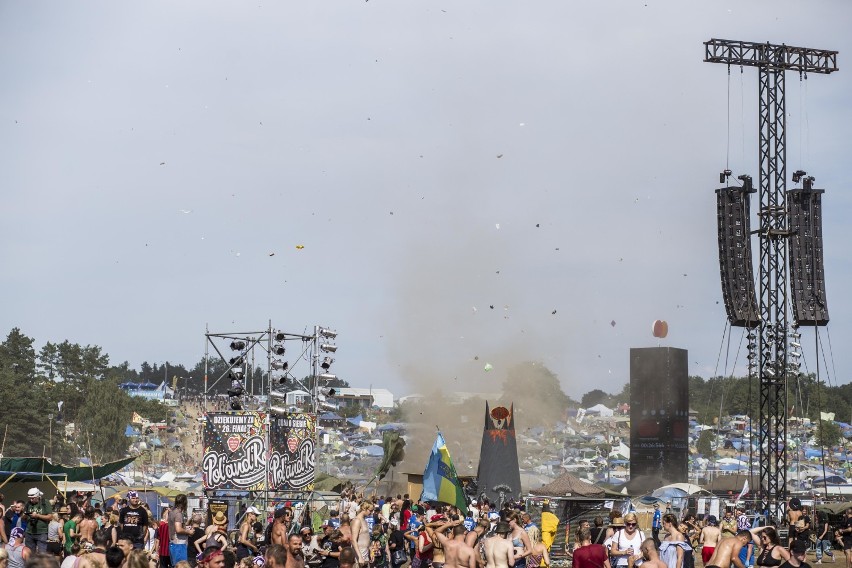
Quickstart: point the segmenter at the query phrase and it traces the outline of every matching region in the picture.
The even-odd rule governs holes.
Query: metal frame
[[[760,384],[759,450],[760,478],[760,495],[772,515],[778,517],[783,514],[787,495],[787,461],[786,438],[787,429],[788,317],[788,289],[787,238],[790,234],[786,224],[786,126],[785,71],[828,74],[838,70],[836,61],[837,51],[822,50],[764,43],[712,39],[705,43],[705,62],[759,67],[759,228],[757,232],[760,239],[759,310],[760,315],[757,374]]]
[[[273,343],[280,343],[273,338],[280,333],[284,335],[283,343],[290,341],[300,341],[304,344],[301,352],[290,367],[282,372],[286,377],[311,394],[311,412],[316,416],[320,407],[319,375],[321,347],[325,342],[334,342],[331,338],[324,337],[322,333],[326,328],[315,326],[312,335],[290,333],[274,329],[270,319],[267,329],[263,331],[216,333],[205,332],[205,362],[203,408],[206,414],[210,409],[208,405],[209,391],[236,366],[231,365],[211,383],[208,381],[210,350],[211,345],[216,353],[226,363],[228,360],[217,342],[246,341],[246,349],[239,351],[251,373],[244,373],[245,395],[265,394],[266,403],[255,409],[266,413],[268,422],[272,412],[273,402],[273,364],[276,356],[273,352]],[[299,492],[295,491],[276,491],[268,489],[264,491],[251,491],[247,503],[262,506],[261,510],[265,512],[270,502],[293,500],[304,500],[310,508],[312,491]],[[256,348],[264,351],[267,362],[266,367],[266,383],[262,378],[258,390],[254,386],[255,354]],[[306,359],[309,364],[313,384],[310,392],[304,384],[290,372]],[[233,491],[205,491],[205,498],[232,501],[242,500],[232,496]],[[271,428],[267,428],[265,441],[267,448],[271,447],[270,436]],[[319,428],[315,435],[315,448],[319,449]],[[269,461],[267,460],[266,480],[269,476]],[[236,519],[238,527],[242,519]]]

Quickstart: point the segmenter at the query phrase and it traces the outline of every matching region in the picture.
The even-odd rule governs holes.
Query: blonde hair
[[[149,563],[147,553],[143,550],[136,549],[131,551],[128,556],[126,564],[127,568],[149,568]]]
[[[8,555],[8,551],[4,548],[0,547],[0,562],[4,561],[8,561],[9,556]]]
[[[537,526],[534,525],[528,529],[526,529],[532,543],[535,544],[541,541],[541,532]]]
[[[637,517],[635,513],[629,512],[631,513],[626,514],[623,519],[624,519],[625,523],[628,522],[637,522]]]

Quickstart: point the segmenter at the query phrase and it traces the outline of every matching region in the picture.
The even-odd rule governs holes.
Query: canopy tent
[[[588,497],[592,498],[599,497],[601,498],[606,496],[607,490],[598,486],[583,480],[572,474],[566,472],[550,483],[529,491],[533,495],[560,497]]]
[[[14,457],[0,459],[0,482],[15,481],[35,481],[50,478],[62,478],[70,482],[98,480],[123,468],[135,460],[137,456],[99,465],[68,466],[51,463],[49,459],[41,457],[18,458]]]

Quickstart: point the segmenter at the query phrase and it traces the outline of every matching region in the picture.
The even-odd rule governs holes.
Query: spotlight
[[[287,392],[271,390],[270,393],[273,398],[287,399],[286,398]]]
[[[243,341],[232,341],[230,345],[230,348],[235,351],[241,351],[245,349],[246,345],[247,344]]]
[[[793,331],[795,332],[789,334],[789,337],[798,340],[800,337],[801,339],[801,333],[797,331]]]
[[[286,351],[285,347],[282,345],[280,346],[274,346],[272,350],[274,355],[283,355]]]
[[[242,410],[242,404],[239,398],[237,397],[231,397],[229,401],[230,406],[231,410]]]
[[[242,356],[238,356],[240,357],[236,357],[229,359],[229,364],[233,367],[237,366],[241,366],[244,364],[244,360]]]
[[[277,370],[281,370],[286,371],[289,367],[289,363],[286,361],[280,362],[282,361],[276,361],[274,360],[271,364],[271,368]]]
[[[275,341],[284,341],[286,336],[286,334],[282,332],[277,332],[274,337]]]
[[[795,359],[797,359],[801,357],[802,355],[801,353],[795,352],[791,352],[790,351],[789,356]]]
[[[286,384],[287,380],[287,376],[285,375],[281,375],[277,380],[278,384],[281,385],[282,385]]]
[[[790,346],[795,349],[801,349],[801,344],[797,342],[790,342]]]
[[[278,406],[272,406],[268,408],[270,409],[269,410],[272,414],[281,415],[287,414],[287,412],[286,408]]]
[[[320,347],[321,351],[333,353],[337,351],[338,347],[338,346],[331,344],[322,344]]]
[[[323,328],[319,328],[319,335],[325,338],[334,339],[337,337],[337,332],[329,329]]]
[[[320,389],[320,393],[324,396],[331,397],[336,396],[334,395],[338,392],[333,388],[328,387],[324,387]]]
[[[318,374],[318,378],[328,380],[332,380],[337,379],[337,376],[333,374],[327,373],[323,373],[319,375]]]
[[[236,370],[230,371],[229,372],[227,377],[233,381],[241,381],[243,377],[243,374],[241,370]]]
[[[792,181],[795,183],[799,183],[802,178],[806,175],[806,172],[802,170],[796,170],[792,175]]]
[[[330,367],[334,360],[333,359],[329,357],[325,357],[322,362],[320,366],[325,370],[327,371]]]
[[[749,350],[753,350],[756,346],[756,344],[754,343],[751,343],[747,344],[747,349]]]

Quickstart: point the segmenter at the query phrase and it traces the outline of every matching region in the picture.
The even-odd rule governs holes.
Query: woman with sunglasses
[[[616,531],[612,538],[610,553],[615,560],[615,566],[622,567],[627,567],[630,557],[639,554],[640,548],[645,538],[644,533],[638,529],[637,516],[633,513],[628,513],[624,518],[624,528]]]
[[[679,531],[676,517],[672,513],[668,513],[662,516],[662,527],[666,533],[666,537],[661,541],[659,554],[660,560],[664,562],[669,568],[684,568],[687,552],[691,557],[692,549],[684,535]]]
[[[781,544],[776,531],[773,527],[759,527],[750,530],[754,539],[761,548],[760,554],[756,557],[755,564],[756,568],[773,568],[779,566],[790,559],[790,553]]]

